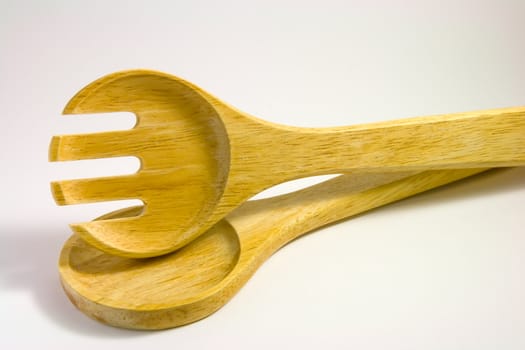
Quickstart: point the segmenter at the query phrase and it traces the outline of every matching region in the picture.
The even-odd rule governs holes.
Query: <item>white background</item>
[[[46,151],[52,134],[123,128],[133,123],[128,115],[93,117],[60,117],[62,107],[82,86],[107,73],[128,68],[152,68],[184,77],[240,109],[271,121],[302,126],[344,125],[412,116],[525,105],[525,1],[518,1],[228,1],[0,1],[0,148],[2,197],[0,215],[0,348],[111,349],[203,348],[256,349],[270,348],[441,349],[525,349],[525,218],[525,169],[512,169],[489,174],[392,205],[323,230],[293,242],[272,257],[227,305],[210,317],[188,326],[161,332],[139,332],[110,328],[86,317],[72,306],[60,289],[56,264],[60,248],[70,234],[67,223],[85,221],[116,207],[114,203],[56,208],[49,191],[50,180],[129,172],[137,165],[132,160],[81,162],[77,164],[48,164]]]

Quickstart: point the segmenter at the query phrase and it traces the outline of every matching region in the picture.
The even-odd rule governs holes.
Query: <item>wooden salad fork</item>
[[[253,201],[247,201],[196,239],[176,252],[151,259],[133,259],[108,254],[89,245],[75,233],[65,244],[60,255],[59,270],[63,287],[73,304],[87,315],[109,325],[138,329],[161,329],[179,326],[199,320],[211,314],[227,303],[255,272],[259,266],[277,250],[288,242],[312,230],[342,219],[469,176],[481,172],[481,168],[429,171],[410,176],[397,173],[345,175],[297,192],[277,197]],[[142,207],[134,207],[108,214],[99,220],[120,219],[134,216],[142,211]]]
[[[324,174],[417,171],[440,169],[516,166],[525,164],[525,107],[406,119],[372,124],[322,129],[299,128],[274,124],[255,118],[237,110],[190,83],[168,74],[144,70],[131,70],[108,75],[84,87],[65,107],[64,114],[73,114],[122,111],[133,112],[137,117],[137,124],[133,129],[90,134],[54,136],[50,146],[49,157],[51,161],[60,161],[123,156],[137,156],[141,162],[141,169],[132,175],[52,182],[52,190],[55,200],[59,205],[126,199],[141,199],[145,209],[136,215],[118,218],[110,217],[99,220],[71,225],[73,231],[95,247],[112,254],[130,257],[152,257],[174,251],[196,238],[245,201],[267,188],[286,181],[303,177]]]

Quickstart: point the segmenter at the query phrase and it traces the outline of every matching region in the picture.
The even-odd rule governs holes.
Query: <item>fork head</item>
[[[64,205],[125,199],[141,199],[145,205],[140,215],[122,218],[71,224],[72,230],[89,243],[111,254],[132,257],[150,257],[167,253],[183,245],[193,238],[201,223],[213,210],[223,193],[228,173],[230,158],[228,136],[219,114],[207,95],[198,88],[183,80],[160,72],[141,70],[132,70],[107,75],[86,86],[70,100],[64,110],[64,114],[100,113],[121,111],[134,113],[138,119],[133,129],[99,133],[53,136],[49,151],[49,161],[65,161],[124,156],[137,156],[142,164],[137,173],[131,175],[59,181],[51,183],[52,192],[57,204]]]

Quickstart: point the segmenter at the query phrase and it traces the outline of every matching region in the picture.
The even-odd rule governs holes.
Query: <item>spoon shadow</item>
[[[59,253],[64,241],[69,235],[66,228],[59,228],[51,226],[46,226],[38,228],[34,226],[22,226],[15,228],[4,228],[0,240],[0,284],[3,289],[23,289],[31,292],[37,306],[42,312],[47,317],[58,326],[66,330],[85,336],[93,336],[109,338],[127,338],[137,336],[144,336],[149,333],[124,329],[109,327],[93,320],[78,312],[69,301],[61,287],[57,266]]]

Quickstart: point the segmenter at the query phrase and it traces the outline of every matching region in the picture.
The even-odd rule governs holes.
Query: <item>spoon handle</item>
[[[432,169],[503,167],[525,165],[525,107],[519,107],[457,114],[414,118],[357,126],[326,129],[297,129],[293,130],[285,128],[278,130],[283,146],[279,148],[279,159],[273,158],[273,170],[287,178],[304,177],[306,173],[313,175],[330,173],[363,172],[422,171]]]
[[[282,246],[300,236],[313,230],[390,203],[487,171],[489,169],[450,169],[448,170],[431,170],[414,174],[406,173],[349,174],[339,176],[333,179],[296,192],[275,197],[247,202],[230,214],[227,219],[239,234],[243,248],[247,250],[260,251],[256,254],[266,257],[272,254]]]

